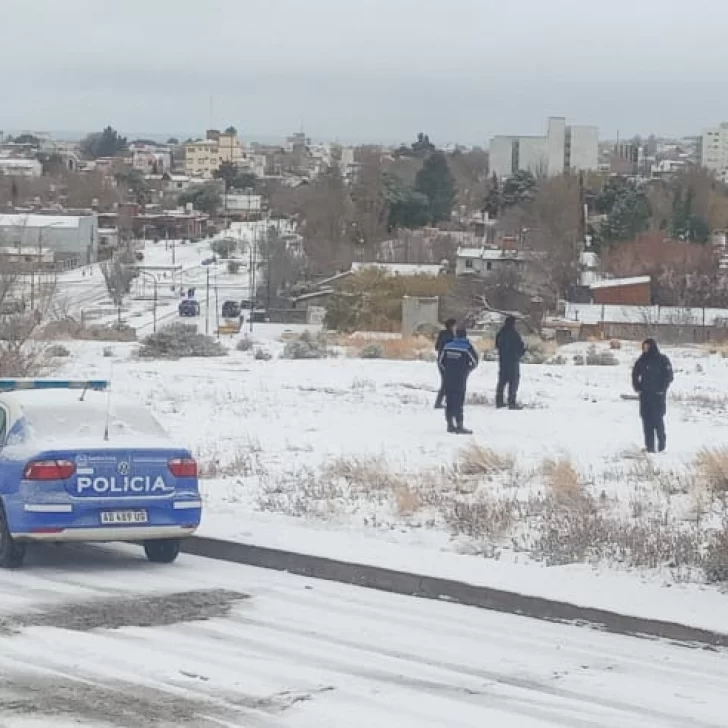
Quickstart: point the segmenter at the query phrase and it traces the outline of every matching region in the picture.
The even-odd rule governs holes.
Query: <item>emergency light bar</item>
[[[109,387],[110,383],[106,380],[64,380],[42,379],[0,379],[0,392],[7,392],[23,390],[87,390],[104,391]]]

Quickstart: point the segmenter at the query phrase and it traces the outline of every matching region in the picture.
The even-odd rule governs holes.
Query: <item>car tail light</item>
[[[198,469],[196,460],[192,458],[177,458],[169,461],[168,468],[175,478],[196,478],[198,475]]]
[[[25,468],[23,474],[23,480],[45,481],[65,480],[71,477],[76,471],[76,466],[74,462],[66,460],[47,460],[43,461],[33,461],[28,463]]]

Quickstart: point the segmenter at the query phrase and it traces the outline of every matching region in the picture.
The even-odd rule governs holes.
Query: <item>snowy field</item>
[[[493,726],[504,728],[717,728],[725,725],[725,695],[728,690],[728,656],[721,651],[698,650],[405,597],[184,556],[174,566],[151,566],[135,547],[79,547],[35,549],[27,570],[0,573],[0,727],[5,728],[213,728],[218,727],[425,728]]]
[[[632,344],[617,352],[619,366],[575,366],[571,358],[586,348],[577,344],[561,350],[565,366],[525,365],[522,374],[523,412],[497,411],[491,405],[497,365],[485,361],[472,377],[465,422],[476,431],[472,438],[446,434],[443,414],[432,409],[438,375],[432,362],[363,360],[346,355],[309,362],[281,359],[283,326],[255,325],[255,347],[246,353],[234,348],[240,337],[223,340],[230,349],[228,357],[161,362],[135,359],[135,345],[70,342],[71,356],[61,362],[63,375],[112,377],[114,389],[146,402],[170,432],[192,447],[201,462],[206,506],[202,534],[442,576],[656,618],[724,630],[725,596],[704,581],[703,559],[714,530],[720,528],[724,502],[705,479],[714,472],[695,462],[703,447],[721,448],[728,440],[726,375],[728,360],[702,349],[667,349],[677,374],[668,412],[668,454],[652,457],[643,456],[637,403],[621,398],[630,392],[630,368],[638,349]],[[269,362],[254,358],[256,348],[273,355]]]

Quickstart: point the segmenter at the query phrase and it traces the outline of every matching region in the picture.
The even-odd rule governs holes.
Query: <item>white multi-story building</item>
[[[728,181],[728,123],[722,123],[718,126],[707,130],[703,133],[701,143],[701,163],[703,167],[715,173],[718,178],[724,181]]]
[[[510,177],[518,171],[529,171],[535,175],[556,176],[568,171],[586,171],[598,169],[598,128],[591,126],[567,126],[566,121],[563,117],[550,117],[548,123],[548,130],[546,136],[497,136],[492,139],[490,145],[490,172],[499,177]]]

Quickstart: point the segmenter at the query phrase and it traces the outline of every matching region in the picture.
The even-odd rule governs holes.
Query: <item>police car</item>
[[[28,542],[104,542],[121,541],[142,543],[149,561],[167,563],[176,560],[182,538],[193,533],[200,524],[202,506],[199,490],[197,464],[189,450],[174,444],[153,416],[144,408],[111,392],[107,380],[52,380],[0,379],[0,567],[11,568],[21,567]]]

